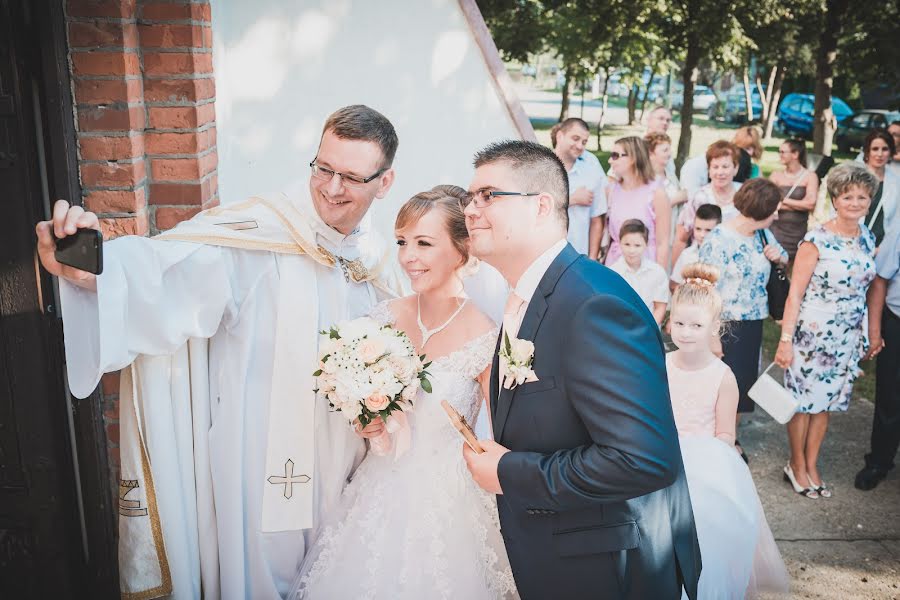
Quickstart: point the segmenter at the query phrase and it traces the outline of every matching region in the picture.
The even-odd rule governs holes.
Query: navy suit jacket
[[[669,395],[662,341],[657,324],[639,296],[619,275],[566,246],[545,273],[527,308],[517,337],[535,342],[534,370],[539,380],[506,390],[498,385],[498,360],[495,356],[491,379],[491,406],[495,441],[512,450],[501,458],[498,471],[503,494],[497,496],[501,529],[522,599],[680,598],[682,585],[694,599],[701,566],[695,527]]]

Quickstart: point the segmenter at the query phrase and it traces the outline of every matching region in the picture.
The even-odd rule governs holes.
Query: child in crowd
[[[649,238],[649,229],[640,219],[628,219],[622,225],[619,232],[619,246],[623,255],[609,267],[624,278],[638,294],[652,312],[658,325],[664,318],[669,298],[669,291],[666,272],[659,264],[645,256]]]
[[[749,470],[735,449],[735,419],[738,401],[737,382],[729,367],[711,352],[709,340],[719,335],[722,301],[715,287],[719,271],[711,265],[696,263],[686,267],[682,274],[684,282],[673,293],[671,311],[672,339],[678,349],[666,355],[670,391],[703,562],[698,595],[700,599],[739,599],[755,597],[760,592],[787,593],[789,577],[767,523]]]
[[[718,205],[710,204],[704,204],[698,208],[695,216],[692,234],[692,243],[681,253],[672,269],[669,286],[672,293],[683,280],[681,274],[685,267],[699,261],[699,249],[706,236],[714,227],[722,222],[722,210]]]

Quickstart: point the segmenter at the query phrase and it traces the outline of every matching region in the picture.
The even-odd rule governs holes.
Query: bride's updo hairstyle
[[[717,267],[703,263],[695,263],[686,266],[682,271],[683,282],[676,288],[671,301],[672,311],[678,305],[701,306],[708,310],[714,321],[719,320],[722,309],[722,300],[715,285],[719,278],[719,271]]]
[[[438,210],[442,213],[446,230],[455,248],[462,257],[461,266],[466,265],[469,261],[469,254],[468,243],[469,237],[460,201],[466,196],[466,191],[458,186],[446,184],[435,186],[430,190],[418,193],[411,198],[400,208],[395,221],[395,231],[401,231],[419,221],[426,214],[433,210]]]

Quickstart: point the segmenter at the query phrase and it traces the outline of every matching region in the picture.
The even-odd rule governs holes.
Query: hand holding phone
[[[36,226],[38,256],[42,265],[50,274],[64,278],[75,284],[88,289],[96,289],[96,276],[102,268],[102,247],[99,230],[99,220],[96,215],[78,206],[70,206],[65,200],[59,200],[54,204],[51,220],[39,222]],[[62,252],[58,254],[58,245],[62,247]],[[71,236],[75,236],[72,240],[64,241]],[[89,232],[79,234],[80,229]],[[68,263],[75,263],[74,267]]]

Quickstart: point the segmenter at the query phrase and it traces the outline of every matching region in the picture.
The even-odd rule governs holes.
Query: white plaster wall
[[[520,137],[498,96],[482,56],[456,0],[212,0],[220,195],[224,204],[256,194],[296,193],[307,186],[310,159],[314,158],[322,124],[329,113],[341,106],[362,102],[384,113],[395,125],[401,142],[394,164],[398,177],[388,197],[374,205],[375,224],[389,236],[397,209],[410,195],[442,182],[467,186],[472,175],[471,158],[475,150],[494,140]]]

